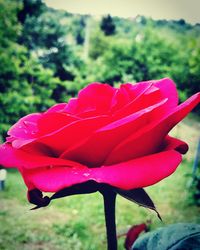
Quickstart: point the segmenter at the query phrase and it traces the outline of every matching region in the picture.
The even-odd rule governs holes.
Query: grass
[[[26,199],[26,188],[19,173],[14,170],[9,170],[5,191],[0,193],[0,250],[59,250],[63,249],[76,250],[94,250],[106,249],[106,239],[103,209],[103,204],[101,195],[97,193],[93,194],[69,197],[53,201],[48,207],[33,211],[30,211],[31,206]],[[121,197],[117,197],[117,206],[116,210],[117,222],[117,229],[119,233],[126,231],[131,225],[144,222],[148,219],[152,220],[151,229],[178,222],[193,222],[200,223],[200,216],[199,218],[200,207],[195,206],[192,202],[192,194],[188,184],[192,170],[192,165],[198,138],[199,124],[192,119],[188,119],[179,125],[172,133],[177,137],[187,141],[190,146],[190,152],[184,157],[184,161],[174,174],[153,186],[146,188],[156,205],[162,217],[163,222],[159,221],[155,213],[147,209],[140,207]],[[119,249],[123,249],[124,238],[119,238]]]

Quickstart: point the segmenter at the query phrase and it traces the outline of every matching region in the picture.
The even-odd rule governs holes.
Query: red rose
[[[63,103],[55,105],[43,113],[36,113],[28,115],[19,120],[8,132],[7,142],[0,146],[0,164],[9,167],[15,166],[20,171],[29,190],[38,189],[45,192],[56,192],[64,188],[91,180],[100,183],[105,183],[125,190],[152,185],[173,173],[181,161],[181,154],[187,153],[188,147],[186,143],[175,138],[168,136],[169,131],[189,113],[199,103],[200,97],[198,93],[179,106],[175,84],[169,79],[163,79],[156,81],[150,81],[133,84],[123,84],[118,88],[114,88],[106,84],[92,83],[78,93],[78,97],[70,99],[69,103]]]

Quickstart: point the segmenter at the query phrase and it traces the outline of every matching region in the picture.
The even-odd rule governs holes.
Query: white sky
[[[142,15],[156,19],[173,19],[175,20],[183,18],[188,22],[193,24],[200,23],[200,0],[44,0],[45,3],[50,7],[67,10],[67,11],[72,13],[89,14],[97,15],[108,14],[124,17],[133,17],[137,15]]]

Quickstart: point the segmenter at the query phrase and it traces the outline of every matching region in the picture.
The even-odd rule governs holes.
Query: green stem
[[[107,238],[107,249],[110,250],[117,250],[117,238],[116,233],[115,214],[115,209],[116,193],[111,190],[112,189],[106,188],[100,192],[102,193],[104,200],[104,209],[106,226]]]

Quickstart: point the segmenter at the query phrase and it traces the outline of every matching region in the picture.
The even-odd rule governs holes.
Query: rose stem
[[[107,240],[107,249],[110,250],[117,250],[117,240],[116,233],[115,214],[115,209],[116,193],[114,192],[109,188],[106,188],[101,191],[104,199],[104,209],[106,226]]]

